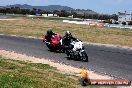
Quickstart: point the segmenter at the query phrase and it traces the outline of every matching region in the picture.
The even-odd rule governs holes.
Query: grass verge
[[[5,58],[1,56],[0,57],[0,87],[3,88],[81,88],[81,87],[78,80],[75,76],[72,76],[67,74],[63,74],[55,68],[48,65],[49,64],[33,63],[21,61],[18,61]],[[106,88],[105,86],[101,87],[102,86],[89,86],[86,88]],[[107,86],[107,88],[116,88],[115,86],[109,87],[111,86]]]
[[[65,74],[62,74],[56,71],[56,68],[52,67],[47,64],[40,64],[30,63],[19,61],[17,61],[5,59],[2,56],[0,59],[0,86],[3,88],[59,88],[64,87],[64,88],[68,87],[68,88],[72,87],[70,88],[75,88],[76,86],[80,86],[77,84],[77,80],[74,80],[70,78],[71,77]]]

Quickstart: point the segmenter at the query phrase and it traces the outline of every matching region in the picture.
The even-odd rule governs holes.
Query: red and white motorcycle
[[[51,40],[51,42],[46,42],[46,40],[44,36],[43,38],[43,42],[47,44],[45,45],[52,51],[60,51],[62,49],[61,46],[60,40],[63,38],[58,34],[55,35],[52,35]]]

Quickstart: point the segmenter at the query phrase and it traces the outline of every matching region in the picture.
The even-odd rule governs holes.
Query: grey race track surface
[[[122,78],[132,80],[132,50],[116,48],[111,48],[99,46],[93,45],[85,45],[85,49],[89,57],[89,62],[84,62],[71,60],[67,60],[66,55],[62,53],[57,53],[48,51],[47,47],[44,45],[40,39],[28,39],[20,37],[16,37],[6,36],[0,35],[0,49],[2,49],[10,51],[14,51],[18,53],[25,54],[30,56],[34,56],[40,58],[48,58],[48,59],[57,61],[73,66],[78,67],[83,66],[88,69],[95,71],[99,73],[107,74],[108,75],[113,76],[116,78]]]

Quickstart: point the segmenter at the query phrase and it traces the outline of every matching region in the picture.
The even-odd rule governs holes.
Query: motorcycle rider
[[[70,43],[73,41],[77,40],[77,39],[73,37],[71,33],[68,31],[67,32],[66,30],[65,35],[62,39],[62,46],[64,50],[65,50],[67,55],[69,54],[69,51],[67,51],[73,48],[73,47]]]
[[[51,38],[53,35],[57,35],[50,29],[48,31],[47,29],[47,34],[45,36],[45,41],[47,46],[50,46]]]

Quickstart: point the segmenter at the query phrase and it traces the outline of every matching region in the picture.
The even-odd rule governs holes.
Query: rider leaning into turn
[[[68,31],[67,32],[66,30],[65,35],[62,39],[62,43],[63,49],[67,50],[65,51],[72,49],[73,47],[70,43],[73,41],[77,40],[77,39],[73,37],[71,33]],[[66,53],[68,53],[67,51]]]
[[[51,41],[51,37],[54,35],[56,35],[50,28],[48,31],[47,29],[47,34],[45,36],[46,44],[48,44],[49,45]]]

